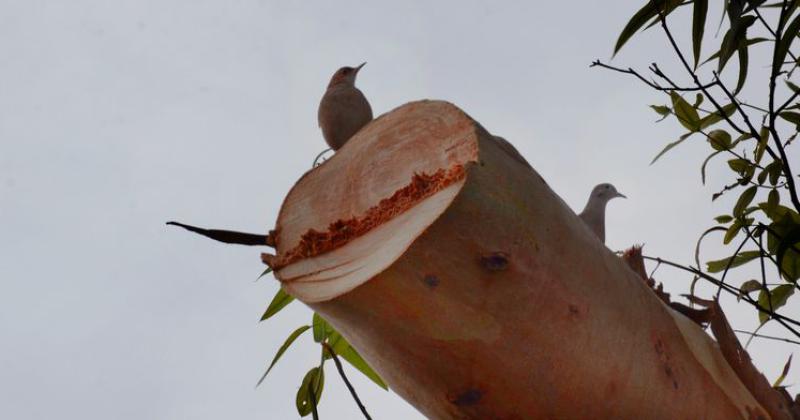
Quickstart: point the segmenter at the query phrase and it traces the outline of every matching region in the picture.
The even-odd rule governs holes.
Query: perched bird
[[[356,67],[343,67],[336,71],[329,82],[327,89],[321,100],[318,111],[318,122],[326,142],[334,150],[341,148],[352,136],[373,119],[372,109],[368,101],[361,91],[355,85],[356,77],[359,71],[366,63],[362,64]]]
[[[605,212],[606,204],[612,199],[618,197],[626,198],[626,196],[618,192],[612,184],[606,183],[595,186],[583,211],[578,215],[584,222],[597,236],[604,244],[605,240]]]

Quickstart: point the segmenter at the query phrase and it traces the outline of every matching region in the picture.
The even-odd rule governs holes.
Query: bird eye
[[[609,189],[610,187],[611,186],[607,185],[606,184],[605,189]]]

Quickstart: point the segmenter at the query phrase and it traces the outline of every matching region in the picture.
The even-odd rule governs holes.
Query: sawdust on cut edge
[[[299,244],[284,254],[276,257],[271,255],[262,254],[262,260],[273,269],[277,270],[302,259],[310,258],[341,247],[400,214],[408,210],[423,200],[431,196],[465,177],[466,172],[463,165],[459,164],[447,169],[439,169],[434,174],[418,173],[414,174],[409,184],[398,190],[391,196],[382,200],[376,205],[367,210],[362,217],[354,217],[345,220],[340,219],[330,224],[327,230],[321,232],[314,229],[310,229],[302,235]]]

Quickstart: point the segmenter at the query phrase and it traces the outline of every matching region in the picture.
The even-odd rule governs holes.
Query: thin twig
[[[368,413],[365,407],[362,403],[355,390],[345,374],[343,367],[337,355],[331,346],[327,343],[323,342],[322,344],[332,357],[339,373],[341,377],[345,383],[351,395],[357,404],[362,413],[367,420],[371,420],[371,417]]]
[[[741,108],[737,106],[738,109],[740,109],[740,114],[745,121],[745,122],[752,131],[751,135],[753,135],[755,139],[760,139],[761,136],[759,132],[757,132],[755,128],[750,121],[748,114],[744,112]],[[715,72],[713,72],[715,79],[719,82],[719,86],[730,100],[738,104],[738,100],[725,86],[720,80],[719,75]],[[772,149],[767,145],[765,149],[768,154],[777,161],[778,157]]]
[[[664,87],[653,81],[647,79],[635,70],[631,68],[625,69],[616,67],[603,63],[599,60],[595,60],[590,65],[590,67],[599,67],[618,72],[633,75],[650,87],[656,90],[666,92],[674,91],[679,92],[686,92],[699,91],[705,88],[713,86],[715,82],[705,85],[702,87],[679,87],[667,79],[674,87]]]
[[[723,285],[723,290],[735,296],[739,296],[739,289],[721,282],[717,279],[695,268],[686,266],[658,257],[643,256],[644,259],[659,262],[691,273],[715,285]],[[774,312],[762,306],[748,295],[744,294],[741,299],[760,311],[769,315],[797,337],[800,337],[800,332],[788,324],[791,324],[800,327],[800,322],[793,319]]]
[[[317,405],[317,397],[314,391],[315,381],[310,381],[308,385],[308,390],[311,398],[312,412],[312,418],[315,420],[319,420],[318,410]]]
[[[719,300],[722,290],[722,284],[725,284],[725,279],[727,274],[732,266],[736,256],[737,256],[746,243],[748,242],[749,238],[745,238],[738,247],[734,253],[730,258],[727,264],[720,280],[720,284],[717,291],[716,295],[715,300]]]
[[[708,98],[716,108],[719,113],[734,130],[742,134],[746,132],[731,120],[723,110],[721,106],[712,95],[710,95],[705,85],[701,84],[699,78],[686,59],[678,46],[667,25],[666,21],[666,17],[663,12],[659,10],[660,21],[663,29],[674,50],[695,84]],[[758,133],[746,117],[745,121],[750,129],[755,138],[758,138]],[[737,102],[734,102],[738,111],[743,115],[747,116]],[[715,81],[717,85],[721,85],[721,81],[717,78]]]
[[[759,248],[760,253],[762,254],[762,258],[765,257],[776,267],[780,275],[786,276],[787,281],[791,284],[793,284],[796,289],[800,290],[800,285],[795,281],[790,281],[791,277],[788,272],[784,270],[779,266],[777,261],[768,251],[763,248],[760,235],[757,242],[754,237],[750,232],[747,226],[743,226],[744,229],[748,236]],[[758,226],[764,226],[765,229],[769,229],[765,225],[761,224]],[[770,297],[770,305],[771,303],[771,295]],[[768,289],[767,291],[768,295],[769,293]]]
[[[749,336],[785,342],[800,345],[800,341],[797,341],[785,338],[767,335],[757,333],[743,330],[734,329],[735,332],[749,335]]]
[[[752,9],[757,17],[774,38],[776,35],[775,31],[773,30],[762,16],[759,11],[757,7],[756,7]],[[798,58],[790,51],[788,51],[789,56],[793,59],[794,62],[797,62]]]

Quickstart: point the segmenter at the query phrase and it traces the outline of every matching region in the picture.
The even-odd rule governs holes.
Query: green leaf
[[[648,1],[640,10],[636,12],[626,25],[620,34],[614,48],[614,55],[616,55],[626,42],[643,26],[652,18],[658,15],[658,6],[656,1]]]
[[[758,302],[759,306],[768,310],[772,307],[772,312],[776,312],[781,307],[785,305],[788,299],[794,292],[794,286],[790,284],[780,285],[774,288],[769,294],[763,290],[759,293]],[[760,323],[763,324],[769,319],[769,314],[759,311],[758,314]]]
[[[692,107],[696,109],[702,104],[704,99],[704,95],[703,94],[698,92],[696,95],[695,101],[692,105]]]
[[[733,217],[729,215],[721,215],[716,217],[713,219],[719,223],[724,224],[731,222],[733,219]]]
[[[336,354],[344,359],[355,368],[383,389],[388,389],[388,387],[380,377],[368,364],[352,346],[338,333],[334,332],[328,339],[328,343]]]
[[[257,280],[261,279],[264,276],[272,272],[273,271],[271,267],[268,267],[258,276]]]
[[[730,168],[735,172],[739,174],[743,174],[748,171],[751,165],[750,161],[746,159],[736,158],[738,159],[732,159],[727,162]]]
[[[800,113],[789,111],[784,111],[780,113],[779,112],[779,117],[795,125],[795,127],[797,130],[799,126],[800,128]]]
[[[776,226],[775,229],[785,229],[791,227],[795,223],[800,223],[800,215],[792,209],[781,205],[779,205],[774,208],[769,207],[768,203],[760,203],[759,206],[762,210],[774,223],[780,224],[784,224],[784,226]],[[774,248],[770,248],[771,252],[774,252],[777,248],[777,242]]]
[[[776,65],[779,70],[784,62],[794,40],[800,32],[800,14],[794,18],[794,19],[786,28],[775,48],[774,60],[772,64],[774,68]]]
[[[305,325],[300,327],[290,334],[283,344],[279,349],[266,371],[258,381],[256,386],[259,386],[264,380],[268,374],[280,358],[296,339],[303,333],[311,327],[307,325]]]
[[[733,209],[732,213],[734,217],[738,217],[742,215],[747,206],[751,203],[757,192],[757,186],[751,186],[744,191],[740,196],[738,200]]]
[[[694,58],[694,67],[696,68],[700,59],[702,42],[708,9],[708,4],[707,0],[694,0],[693,15],[692,38]]]
[[[800,87],[795,84],[794,83],[787,79],[786,78],[785,82],[788,87],[795,93],[796,93],[800,92]]]
[[[776,252],[776,260],[777,266],[781,268],[782,274],[788,280],[793,282],[800,278],[800,253],[796,250],[800,250],[800,224],[794,224],[782,232],[782,237],[779,242]]]
[[[766,181],[768,175],[768,171],[766,169],[762,169],[759,174],[757,180],[758,184],[763,186],[763,185]]]
[[[746,35],[747,30],[755,21],[757,17],[750,15],[746,15],[735,19],[723,38],[722,44],[720,49],[720,53],[717,72],[721,73],[725,65],[732,55],[738,50],[740,46],[748,46]]]
[[[312,412],[314,406],[318,406],[322,393],[324,385],[324,371],[319,367],[314,367],[305,375],[296,395],[296,406],[298,413],[301,417],[305,417]],[[314,397],[312,401],[312,389]]]
[[[776,254],[781,244],[789,235],[789,233],[797,229],[800,224],[800,217],[791,209],[780,205],[770,212],[768,212],[768,205],[761,203],[760,206],[765,212],[770,219],[775,221],[769,225],[767,240],[767,248],[771,253]]]
[[[774,186],[777,185],[783,170],[781,161],[777,160],[767,165],[765,169],[769,174],[769,180],[770,184]]]
[[[314,312],[312,325],[313,327],[313,336],[315,342],[319,343],[325,340],[331,333],[336,331],[329,325],[327,321],[318,314]]]
[[[785,379],[790,369],[791,365],[792,357],[794,355],[790,355],[785,364],[781,374],[773,384],[773,388],[776,388],[780,387],[782,383]]]
[[[691,136],[692,133],[686,133],[680,137],[677,141],[669,143],[669,144],[656,155],[650,163],[650,165],[654,164],[657,160],[667,152],[681,143]]]
[[[701,180],[703,185],[705,185],[706,179],[706,168],[711,159],[722,152],[720,151],[716,151],[712,153],[706,158],[701,166]]]
[[[734,90],[733,95],[739,94],[744,85],[747,77],[748,71],[749,57],[747,44],[744,39],[739,43],[737,49],[737,53],[739,60],[739,72],[736,86]]]
[[[745,251],[737,254],[737,255],[719,260],[707,262],[707,271],[710,273],[715,273],[722,272],[730,268],[734,268],[742,265],[757,258],[761,255],[761,251]]]
[[[671,110],[672,109],[667,106],[661,105],[650,105],[651,108],[662,117],[662,118],[657,121],[660,121],[662,120],[671,114]]]
[[[754,279],[752,279],[745,282],[740,286],[739,291],[737,298],[737,301],[743,296],[748,294],[754,291],[762,290],[762,283]]]
[[[769,39],[761,37],[756,37],[758,38],[749,39],[744,42],[748,47],[749,47],[756,44],[764,42],[769,41]],[[711,61],[720,57],[720,52],[722,51],[718,51],[712,55],[701,64],[705,64]]]
[[[769,132],[769,128],[763,125],[759,134],[760,138],[755,150],[754,156],[756,164],[760,163],[763,157],[769,138],[770,133]]]
[[[731,224],[727,230],[723,239],[723,244],[727,245],[734,239],[743,226],[742,221],[737,219]]]
[[[730,134],[726,131],[721,129],[717,129],[712,131],[708,133],[708,140],[711,145],[715,150],[719,151],[730,150],[732,143],[732,138]]]
[[[765,212],[769,214],[775,211],[778,206],[780,202],[780,195],[776,189],[772,189],[768,194],[767,205]]]
[[[721,121],[726,117],[730,117],[736,110],[736,104],[732,103],[722,107],[723,115],[718,112],[711,113],[700,120],[700,129],[704,129]]]
[[[700,118],[696,109],[673,90],[670,94],[673,106],[673,110],[677,118],[682,125],[690,131],[695,132],[700,129]]]
[[[277,313],[294,300],[294,297],[288,294],[281,288],[280,288],[273,298],[265,312],[259,321],[263,321],[271,317]]]

